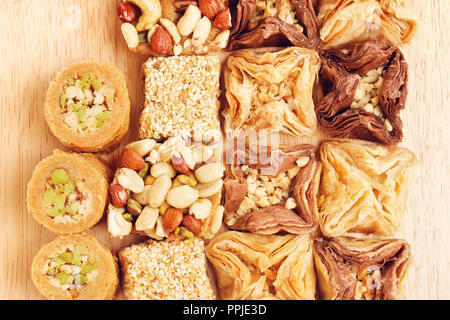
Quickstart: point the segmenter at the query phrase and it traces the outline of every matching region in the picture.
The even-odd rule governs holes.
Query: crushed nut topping
[[[373,300],[377,289],[380,289],[381,281],[381,273],[379,267],[364,267],[354,264],[347,262],[345,263],[350,264],[350,268],[352,275],[357,281],[355,291],[355,300]]]
[[[256,28],[260,22],[264,19],[268,17],[277,17],[282,21],[296,26],[303,33],[303,29],[299,23],[298,19],[296,17],[296,13],[294,8],[290,0],[256,0],[256,11],[249,24],[249,30]]]

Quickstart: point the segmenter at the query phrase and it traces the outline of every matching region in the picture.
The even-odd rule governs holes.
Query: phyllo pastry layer
[[[387,147],[356,141],[344,140],[340,141],[328,141],[323,143],[320,148],[320,158],[322,165],[322,174],[319,191],[318,208],[318,222],[324,234],[329,237],[334,237],[356,233],[386,235],[391,235],[398,230],[404,209],[413,167],[416,163],[416,158],[413,152],[405,148],[391,146]]]
[[[116,259],[108,248],[96,240],[93,236],[82,233],[83,234],[64,235],[43,246],[33,260],[31,268],[31,273],[32,279],[36,287],[42,295],[49,299],[56,300],[109,300],[113,298],[119,283],[118,270]]]
[[[339,47],[346,44],[361,42],[368,40],[373,40],[386,41],[397,46],[407,43],[411,40],[415,32],[417,23],[414,17],[411,13],[410,5],[412,1],[398,0],[321,0],[319,6],[318,19],[321,26],[320,33],[323,48]]]
[[[223,114],[225,119],[225,128],[237,131],[250,129],[279,131],[291,135],[310,135],[315,132],[317,124],[312,96],[312,91],[320,66],[320,60],[317,53],[307,49],[294,47],[275,52],[256,52],[252,50],[243,50],[235,52],[228,58],[224,72],[225,76],[226,96],[228,104]]]
[[[112,174],[110,169],[103,161],[91,154],[81,154],[71,153],[55,150],[52,155],[40,161],[35,168],[27,187],[27,204],[28,210],[37,221],[54,232],[63,234],[74,233],[88,230],[100,220],[107,206],[109,180]]]
[[[204,241],[197,239],[192,241],[188,240],[180,240],[169,242],[148,241],[125,248],[119,253],[119,257],[125,294],[129,300],[213,300],[215,296],[207,272]]]
[[[124,76],[115,66],[96,62],[79,62],[62,69],[52,81],[47,92],[47,97],[44,110],[47,123],[53,134],[65,145],[77,151],[94,152],[109,149],[118,144],[128,130],[130,113],[130,102]]]
[[[313,259],[313,240],[309,233],[301,235],[262,235],[230,231],[216,237],[208,244],[206,253],[216,272],[217,279],[218,293],[221,299],[231,300],[274,299],[310,300],[315,299],[316,287],[316,278]]]
[[[355,138],[383,143],[389,145],[401,142],[403,137],[402,129],[403,125],[400,115],[400,111],[405,108],[407,96],[408,66],[401,51],[397,48],[390,45],[374,41],[369,41],[338,50],[327,50],[322,55],[322,67],[320,73],[320,79],[324,87],[324,97],[316,107],[316,111],[319,123],[334,137],[345,138]]]
[[[314,48],[319,44],[318,21],[316,15],[317,1],[313,0],[236,0],[231,2],[233,26],[231,32],[230,49],[254,48],[266,46],[295,46],[309,48]]]
[[[316,239],[314,245],[314,257],[318,283],[318,294],[320,299],[333,300],[389,300],[402,298],[402,282],[406,275],[410,260],[410,245],[403,240],[393,239],[361,239],[346,237],[339,237],[331,240]]]
[[[224,216],[225,224],[235,230],[248,231],[261,234],[274,234],[280,232],[287,232],[297,234],[302,233],[306,230],[314,230],[317,225],[314,218],[317,213],[317,197],[321,168],[320,162],[316,161],[315,148],[309,145],[301,145],[289,147],[285,146],[274,148],[247,145],[247,146],[237,150],[234,164],[228,165],[226,179],[224,183],[224,205],[225,209]]]

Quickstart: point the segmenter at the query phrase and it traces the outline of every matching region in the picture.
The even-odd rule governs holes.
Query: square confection
[[[215,298],[207,273],[207,269],[204,244],[201,239],[192,240],[166,241],[150,241],[133,245],[122,250],[119,254],[121,269],[124,279],[124,287],[126,296],[130,299],[137,300],[210,300]]]
[[[218,114],[220,106],[219,101],[220,59],[216,56],[177,56],[164,58],[151,58],[144,64],[145,82],[145,106],[140,119],[140,138],[151,138],[159,140],[178,135],[200,141],[207,142],[218,141],[221,134],[220,125]]]

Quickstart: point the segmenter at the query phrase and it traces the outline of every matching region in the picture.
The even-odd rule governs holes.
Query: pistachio
[[[51,204],[53,203],[57,195],[55,191],[53,189],[49,189],[45,191],[43,197],[44,202],[50,205]]]
[[[156,179],[153,176],[149,175],[147,177],[146,176],[144,180],[144,184],[145,186],[149,185],[152,185]]]
[[[146,178],[149,173],[150,164],[147,162],[146,161],[146,166],[140,170],[139,170],[138,174],[142,179]],[[144,180],[144,184],[145,186],[145,182]]]
[[[136,216],[140,215],[142,211],[142,207],[140,204],[140,203],[133,199],[129,199],[127,203],[127,212],[131,214],[132,216]]]
[[[164,215],[167,210],[168,208],[169,210],[170,206],[165,200],[158,208],[160,215]]]
[[[197,181],[194,176],[190,175],[178,175],[176,179],[176,180],[180,182],[181,184],[191,186],[189,187],[195,188],[198,182]]]

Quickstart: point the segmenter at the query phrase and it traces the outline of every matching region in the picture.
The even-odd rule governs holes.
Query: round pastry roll
[[[32,279],[36,287],[42,295],[49,299],[56,300],[105,300],[113,298],[118,284],[118,267],[116,261],[110,250],[90,235],[82,233],[83,234],[64,235],[43,246],[33,260],[31,270]]]
[[[128,130],[130,113],[130,102],[124,77],[118,69],[111,65],[94,62],[80,62],[63,69],[50,84],[45,105],[45,117],[52,133],[65,145],[77,151],[95,152],[107,149],[114,146],[121,140]]]
[[[84,231],[89,229],[99,221],[104,213],[108,197],[108,181],[111,174],[109,167],[92,154],[76,154],[55,150],[52,155],[41,161],[36,167],[27,188],[27,202],[28,210],[38,222],[56,233],[66,234]]]

